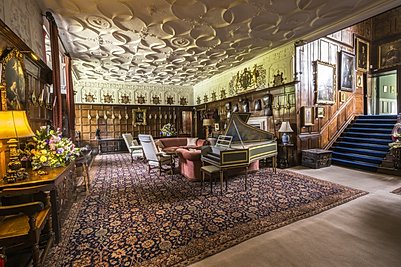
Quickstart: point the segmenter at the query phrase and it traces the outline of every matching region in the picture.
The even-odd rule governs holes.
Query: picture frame
[[[0,104],[1,102],[0,108],[1,108],[0,110],[5,111],[7,110],[7,104],[6,87],[2,84],[0,82]]]
[[[401,39],[396,41],[380,45],[379,48],[379,69],[384,68],[395,66],[401,64],[401,51],[400,53],[401,47]]]
[[[303,106],[302,105],[301,110],[302,126],[313,126],[314,124],[314,107],[308,106]]]
[[[339,92],[339,101],[342,103],[346,101],[347,100],[347,96],[346,92]]]
[[[316,110],[316,117],[319,118],[324,118],[325,116],[325,111],[324,107],[317,107]]]
[[[353,92],[354,91],[355,69],[355,57],[351,54],[341,50],[339,58],[340,62],[339,61],[340,71],[339,80],[340,88],[341,90]]]
[[[388,91],[388,86],[387,85],[383,85],[383,93],[387,93]]]
[[[315,85],[315,94],[316,104],[335,104],[335,82],[334,84],[335,76],[335,66],[321,61],[315,61],[315,77],[314,81]]]
[[[363,40],[359,38],[356,38],[356,62],[357,70],[364,71],[362,72],[367,72],[369,68],[369,57],[370,53],[369,48],[370,50],[369,44],[368,42]]]
[[[220,130],[219,123],[215,123],[214,126],[215,131],[219,131]]]
[[[147,115],[146,117],[146,109],[142,109],[138,108],[139,109],[133,110],[133,124],[136,125],[144,125],[148,124],[146,122]]]
[[[26,105],[26,81],[25,68],[23,62],[23,56],[18,50],[14,49],[7,54],[3,61],[2,70],[2,79],[5,83],[6,90],[6,94],[7,110],[24,110]]]
[[[364,77],[362,73],[360,72],[358,72],[356,76],[356,87],[363,87],[364,81]]]

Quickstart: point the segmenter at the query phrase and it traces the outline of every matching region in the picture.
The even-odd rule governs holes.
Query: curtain
[[[69,55],[65,55],[66,75],[66,90],[67,94],[66,95],[68,123],[69,132],[69,136],[73,141],[74,143],[75,139],[75,117],[74,102],[74,98],[73,81],[72,76],[71,59]]]
[[[49,22],[50,41],[51,47],[52,67],[53,89],[53,96],[56,98],[55,105],[53,108],[53,126],[55,129],[60,128],[61,131],[63,126],[62,123],[62,100],[61,91],[60,72],[59,45],[58,34],[58,30],[57,25],[53,16],[50,12],[46,12],[46,17]]]

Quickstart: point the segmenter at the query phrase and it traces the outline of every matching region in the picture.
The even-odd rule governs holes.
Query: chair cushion
[[[187,138],[187,146],[196,146],[196,141],[197,143],[198,138]]]
[[[24,236],[28,234],[29,230],[28,216],[24,215],[14,215],[10,216],[5,216],[0,222],[0,243],[2,239],[12,238],[20,236]],[[42,210],[36,214],[36,228],[41,229],[45,220],[49,214],[50,210],[49,208]]]

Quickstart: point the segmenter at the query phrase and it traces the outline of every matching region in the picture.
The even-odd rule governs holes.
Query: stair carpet
[[[397,115],[364,115],[360,116],[357,116],[353,122],[347,127],[331,148],[332,152],[332,163],[335,165],[340,165],[368,171],[376,172],[389,150],[388,144],[392,142],[391,135],[392,130],[397,121]]]

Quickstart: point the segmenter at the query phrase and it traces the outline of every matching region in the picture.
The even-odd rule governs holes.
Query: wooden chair
[[[75,161],[75,165],[77,174],[77,178],[83,177],[83,183],[85,186],[85,190],[87,194],[89,193],[90,189],[90,182],[89,169],[89,165],[92,159],[92,151],[87,149],[83,150],[81,150],[81,155]]]
[[[172,174],[173,174],[174,162],[173,155],[169,155],[163,152],[158,152],[154,141],[152,136],[151,135],[139,134],[138,137],[141,143],[145,157],[146,160],[148,164],[148,173],[150,173],[151,169],[151,167],[157,167],[159,170],[159,174],[160,176],[162,171],[170,172]]]
[[[54,236],[52,229],[51,209],[50,198],[50,187],[47,185],[43,186],[37,186],[21,188],[9,188],[3,189],[0,193],[2,203],[10,203],[17,200],[24,200],[24,203],[9,205],[4,205],[0,206],[0,247],[5,248],[6,255],[12,253],[22,251],[27,248],[30,248],[32,252],[32,265],[35,267],[42,265],[49,249],[53,243]],[[45,246],[42,254],[40,254],[39,241],[45,241]],[[40,198],[44,198],[44,202],[34,200]],[[41,240],[41,232],[43,239]],[[26,199],[30,201],[25,202]],[[17,257],[20,256],[18,252]]]

